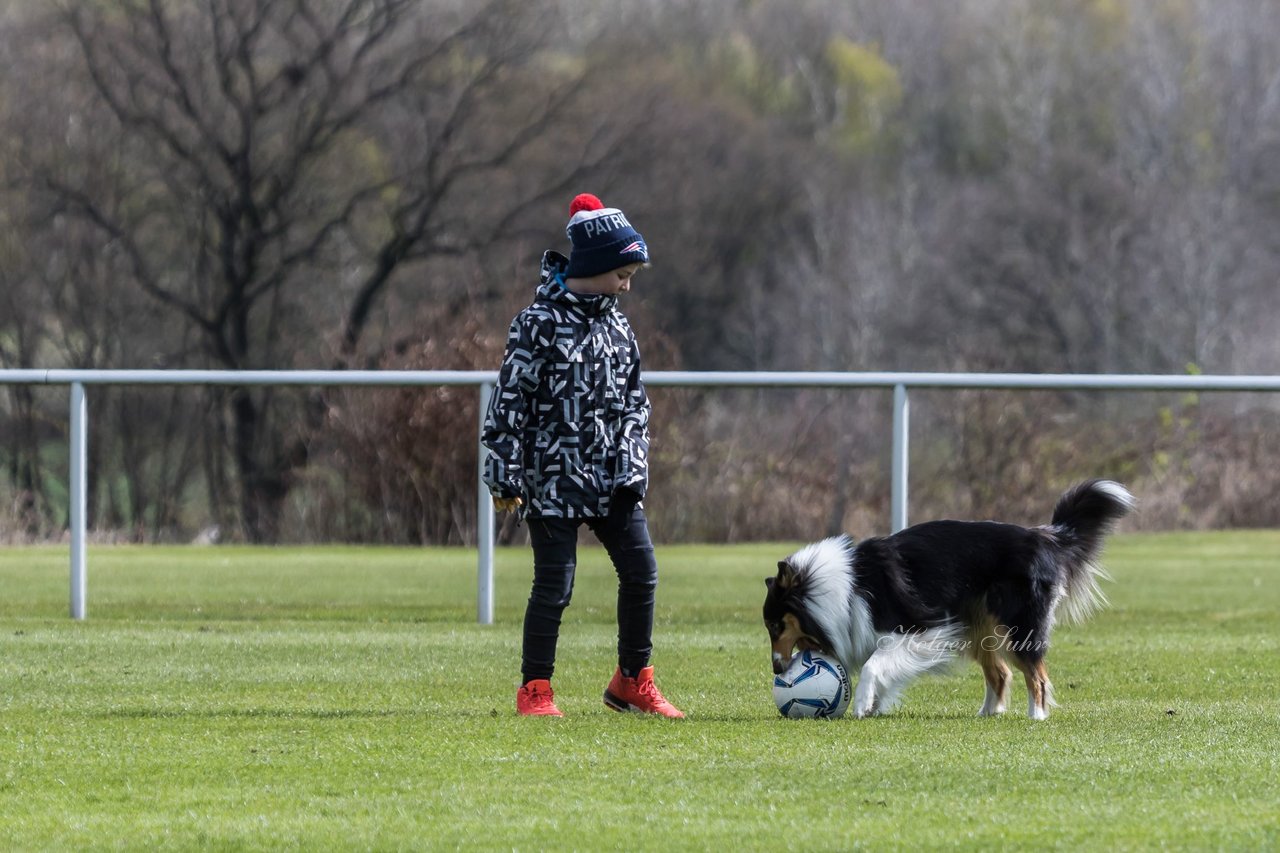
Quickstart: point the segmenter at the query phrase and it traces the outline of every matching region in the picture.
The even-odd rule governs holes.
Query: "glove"
[[[522,498],[517,496],[508,498],[493,496],[493,502],[495,509],[499,512],[510,512],[518,510],[523,504]]]
[[[642,500],[642,496],[634,490],[628,487],[618,487],[611,495],[607,522],[610,529],[616,532],[621,532],[626,529],[637,505]]]

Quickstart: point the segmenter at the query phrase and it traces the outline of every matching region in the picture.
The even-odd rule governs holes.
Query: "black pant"
[[[522,664],[523,681],[550,678],[553,674],[559,628],[563,611],[570,603],[575,575],[578,528],[584,523],[593,531],[609,554],[619,580],[617,604],[619,666],[628,674],[634,675],[647,665],[652,651],[652,634],[657,576],[657,565],[643,509],[637,506],[627,519],[593,518],[589,519],[529,518],[528,523],[534,556],[534,579],[524,621]]]

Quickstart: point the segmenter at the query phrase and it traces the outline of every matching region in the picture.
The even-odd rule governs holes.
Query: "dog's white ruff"
[[[847,672],[852,673],[859,670],[876,649],[877,637],[873,628],[869,609],[865,601],[855,593],[855,577],[852,559],[855,545],[846,534],[810,544],[787,559],[793,569],[807,578],[810,591],[806,605],[807,611],[832,643],[831,653],[844,665]]]

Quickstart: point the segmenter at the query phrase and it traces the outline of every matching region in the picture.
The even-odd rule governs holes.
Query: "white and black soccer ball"
[[[792,718],[837,718],[844,714],[851,699],[850,683],[844,667],[835,659],[813,651],[804,651],[794,657],[786,671],[775,676],[772,691],[775,702],[782,716]]]

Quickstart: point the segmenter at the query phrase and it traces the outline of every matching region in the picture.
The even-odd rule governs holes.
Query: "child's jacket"
[[[617,296],[574,294],[562,285],[567,258],[550,250],[542,258],[541,280],[533,303],[513,319],[498,380],[486,417],[481,441],[489,451],[482,475],[494,496],[523,498],[527,516],[577,518],[607,516],[613,490],[624,486],[643,497],[647,488],[650,405],[640,375],[640,356],[634,334],[625,316],[617,309]]]

